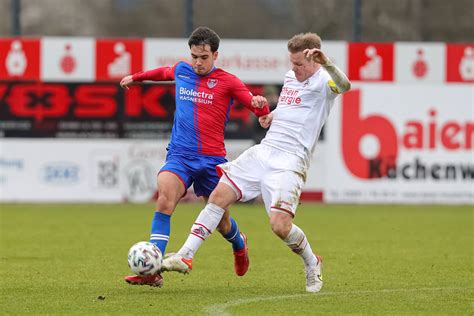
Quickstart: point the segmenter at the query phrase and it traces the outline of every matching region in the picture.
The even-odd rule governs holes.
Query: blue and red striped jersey
[[[183,62],[179,62],[172,67],[161,67],[149,71],[136,73],[132,76],[134,81],[150,80],[155,81],[170,81],[175,80],[176,94],[176,108],[169,149],[176,152],[213,156],[225,156],[224,131],[234,99],[243,104],[258,116],[269,114],[269,106],[259,109],[252,107],[251,103],[252,95],[247,87],[235,76],[219,68],[214,68],[211,72],[204,76],[197,75],[190,64]]]

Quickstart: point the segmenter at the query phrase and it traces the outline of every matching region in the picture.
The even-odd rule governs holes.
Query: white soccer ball
[[[130,249],[128,253],[128,264],[131,270],[134,274],[143,276],[156,274],[161,271],[162,263],[163,256],[160,250],[155,244],[145,241],[141,241],[133,245]]]

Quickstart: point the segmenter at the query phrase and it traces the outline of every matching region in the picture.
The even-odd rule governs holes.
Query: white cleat
[[[175,271],[181,273],[189,273],[192,269],[192,259],[186,259],[180,255],[176,253],[170,253],[165,256],[165,257],[162,262],[162,271]]]
[[[320,291],[323,285],[322,272],[322,258],[319,256],[315,256],[317,260],[317,264],[309,268],[305,268],[306,278],[306,291],[308,292],[315,293]]]

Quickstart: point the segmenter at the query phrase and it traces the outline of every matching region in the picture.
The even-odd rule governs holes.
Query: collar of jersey
[[[218,68],[214,66],[212,70],[208,73],[204,75],[201,75],[195,74],[201,77],[205,77],[213,73],[213,72]]]

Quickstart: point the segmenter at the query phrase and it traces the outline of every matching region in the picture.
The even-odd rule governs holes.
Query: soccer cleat
[[[234,251],[234,268],[235,272],[238,276],[242,276],[245,275],[248,270],[249,266],[249,259],[248,254],[247,239],[246,235],[242,233],[240,233],[244,241],[244,248],[240,250],[236,251]]]
[[[322,272],[322,258],[319,256],[317,256],[315,254],[317,261],[316,265],[313,266],[308,268],[305,268],[306,278],[306,291],[309,292],[315,293],[320,291],[323,285]]]
[[[130,284],[135,285],[148,285],[154,287],[162,287],[163,285],[163,279],[161,275],[162,274],[154,274],[156,275],[144,276],[140,276],[136,275],[130,276],[125,277],[125,281]]]
[[[182,273],[189,273],[192,269],[192,259],[187,259],[176,253],[168,253],[163,260],[162,265],[162,271],[174,271]]]

